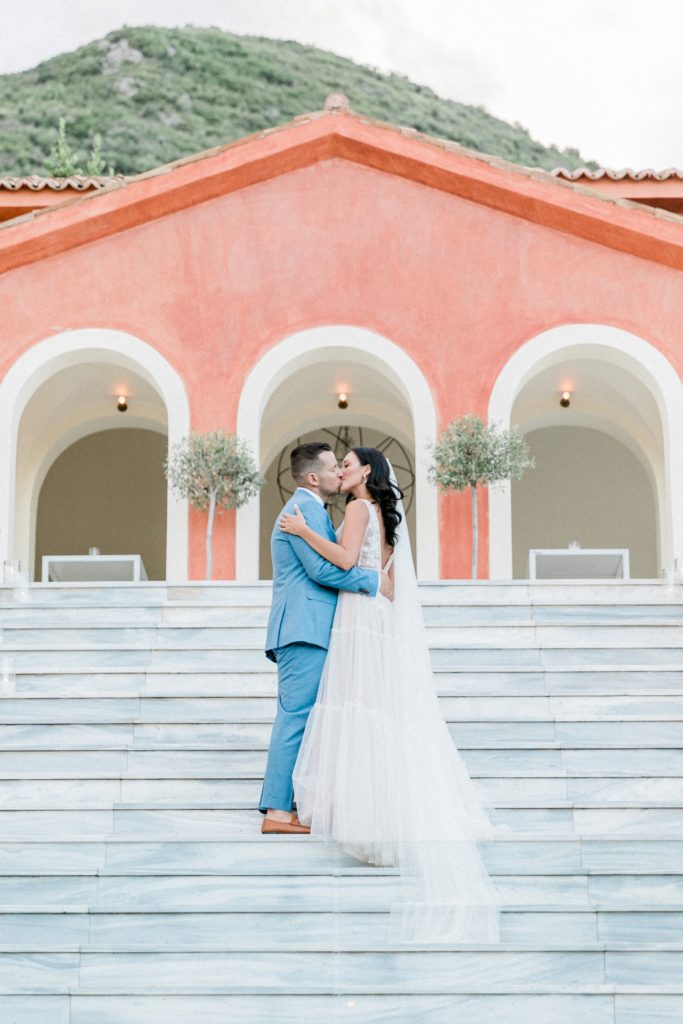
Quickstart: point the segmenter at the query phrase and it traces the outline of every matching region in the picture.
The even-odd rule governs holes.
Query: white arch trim
[[[262,356],[249,373],[241,393],[237,417],[237,434],[250,444],[255,453],[260,453],[262,420],[268,401],[283,381],[300,366],[331,349],[343,349],[349,358],[373,368],[389,379],[404,397],[412,416],[415,441],[415,487],[418,576],[423,579],[437,579],[439,574],[438,501],[436,490],[427,479],[427,446],[435,441],[437,422],[433,398],[428,384],[421,370],[408,354],[392,341],[370,330],[354,326],[332,325],[307,329],[283,339]],[[258,579],[259,569],[260,504],[257,498],[237,511],[236,575],[238,580],[248,581]]]
[[[189,402],[182,379],[168,361],[149,344],[134,336],[118,330],[99,328],[85,328],[62,332],[35,344],[12,365],[0,384],[0,529],[0,559],[14,558],[15,530],[14,522],[17,442],[22,414],[35,391],[56,372],[85,361],[103,362],[126,367],[144,377],[162,397],[167,410],[169,446],[190,432]],[[188,509],[186,501],[177,501],[169,485],[167,507],[167,543],[166,576],[168,582],[184,582],[188,577]]]
[[[615,362],[625,367],[647,387],[657,404],[661,421],[663,445],[664,476],[660,528],[660,552],[663,565],[672,565],[675,557],[683,563],[683,383],[673,366],[659,350],[639,336],[610,325],[585,323],[562,325],[541,333],[527,342],[513,354],[501,371],[492,390],[488,410],[489,420],[509,429],[514,403],[522,388],[547,362],[567,349],[607,349]],[[512,577],[512,525],[510,484],[490,489],[489,502],[489,561],[491,578],[508,579]]]

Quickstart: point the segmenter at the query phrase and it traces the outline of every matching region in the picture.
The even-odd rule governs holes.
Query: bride
[[[484,808],[485,799],[469,775],[445,725],[438,706],[400,490],[386,457],[375,448],[355,447],[343,458],[341,492],[347,494],[346,515],[335,544],[308,527],[302,513],[281,516],[280,527],[301,537],[325,559],[345,570],[354,565],[389,570],[394,580],[394,602],[378,594],[374,600],[346,591],[340,593],[318,696],[307,723],[293,778],[298,817],[315,835],[340,843],[347,852],[369,864],[398,866],[401,883],[401,900],[390,909],[394,936],[404,942],[451,942],[490,943],[499,941],[499,902],[476,843],[497,834]]]

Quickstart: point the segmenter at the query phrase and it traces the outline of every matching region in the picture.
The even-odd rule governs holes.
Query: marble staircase
[[[444,582],[420,586],[442,711],[471,772],[495,797],[496,820],[511,827],[506,838],[483,844],[484,857],[505,903],[501,946],[438,946],[409,951],[387,941],[387,909],[398,881],[392,870],[370,868],[309,837],[262,837],[256,808],[276,698],[274,671],[261,652],[270,594],[268,584],[34,585],[29,603],[16,601],[10,588],[0,588],[0,656],[13,660],[17,688],[0,688],[0,1024],[186,1024],[343,1021],[436,1024],[517,1024],[532,1014],[557,1024],[667,1024],[683,1022],[683,592],[656,583],[558,584]]]

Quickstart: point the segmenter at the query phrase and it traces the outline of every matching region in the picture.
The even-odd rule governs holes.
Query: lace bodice
[[[371,502],[364,499],[355,499],[363,501],[368,506],[369,512],[369,518],[356,565],[365,568],[381,569],[381,538],[379,522],[379,511]],[[336,532],[337,539],[340,540],[343,532],[343,522]]]
[[[358,567],[381,569],[381,540],[378,515],[378,509],[369,501],[360,498],[368,506],[369,518],[358,559]]]
[[[368,507],[369,518],[359,555],[357,563],[359,567],[381,569],[381,540],[378,513],[377,509],[371,502],[361,498]]]

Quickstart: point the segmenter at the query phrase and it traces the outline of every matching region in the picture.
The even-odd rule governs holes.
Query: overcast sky
[[[595,158],[605,166],[662,169],[683,164],[683,0],[661,0],[645,5],[642,0],[574,0],[569,4],[545,0],[152,0],[35,0],[28,4],[0,0],[1,23],[0,36],[0,74],[23,70],[61,52],[72,50],[126,24],[201,25],[313,44],[385,71],[397,71],[451,99],[485,106],[493,115],[524,125],[540,142],[577,147],[586,159]]]

